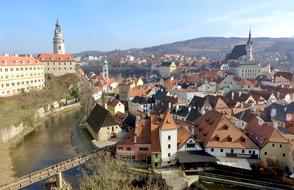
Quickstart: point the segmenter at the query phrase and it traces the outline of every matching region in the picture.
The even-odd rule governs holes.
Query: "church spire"
[[[247,60],[251,62],[253,61],[253,49],[252,45],[253,47],[251,36],[251,27],[250,27],[248,40],[247,41],[246,48]]]
[[[248,40],[247,43],[247,45],[252,44],[251,37],[251,27],[250,27]]]

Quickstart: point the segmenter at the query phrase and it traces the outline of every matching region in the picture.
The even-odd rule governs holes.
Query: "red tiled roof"
[[[154,152],[161,152],[159,136],[159,128],[160,118],[157,116],[151,116],[151,151]]]
[[[38,60],[33,57],[23,56],[0,56],[0,66],[20,66],[35,65],[39,65],[37,64],[43,65]]]
[[[38,55],[37,59],[41,60],[42,61],[49,61],[47,60],[54,61],[74,61],[74,58],[69,54],[41,54],[39,55]]]
[[[196,119],[195,124],[197,126],[195,131],[196,139],[204,144],[205,147],[232,148],[249,149],[257,149],[258,147],[238,128],[227,118],[222,114],[216,111],[211,111],[203,115],[202,115]]]
[[[288,141],[283,135],[278,132],[278,130],[273,127],[266,124],[259,125],[258,123],[258,119],[255,118],[249,122],[247,127],[245,129],[246,133],[261,147],[263,147],[269,142],[287,143]]]
[[[175,129],[177,128],[174,120],[171,114],[170,115],[170,111],[171,110],[167,109],[164,114],[161,122],[159,127],[160,127],[161,130],[166,130]]]

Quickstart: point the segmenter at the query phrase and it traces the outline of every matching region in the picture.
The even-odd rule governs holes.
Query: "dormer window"
[[[220,139],[218,135],[217,134],[214,138],[215,141],[220,141]]]
[[[226,125],[224,125],[223,128],[224,130],[228,130],[228,126]]]
[[[231,136],[227,136],[227,140],[228,142],[232,142],[232,137]]]

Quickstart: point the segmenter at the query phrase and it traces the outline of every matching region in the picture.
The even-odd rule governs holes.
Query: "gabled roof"
[[[160,120],[159,116],[151,116],[151,152],[161,152],[160,142],[159,135],[159,126]]]
[[[179,127],[177,130],[177,147],[179,148],[184,144],[191,138],[195,140],[196,141],[190,131],[184,127]]]
[[[249,122],[247,127],[245,129],[247,135],[257,144],[262,148],[268,143],[271,142],[282,143],[286,143],[289,141],[281,134],[280,134],[278,130],[273,127],[266,124],[261,124],[261,126],[258,122],[258,119],[254,119]]]
[[[234,60],[238,59],[243,56],[246,55],[247,55],[246,46],[246,44],[241,44],[243,45],[235,45],[232,51],[227,57],[226,59],[229,60]]]
[[[291,81],[293,81],[293,74],[290,72],[278,71],[280,72],[276,72],[274,76],[274,78],[279,77],[283,77],[288,80]]]
[[[107,127],[117,125],[117,124],[111,115],[108,110],[105,109],[105,108],[98,104],[96,104],[94,108],[91,112],[88,118],[87,117],[87,122],[92,129],[97,133],[99,132],[100,128],[105,127]]]
[[[131,102],[139,104],[151,104],[155,103],[155,102],[154,98],[143,97],[141,96],[138,96],[134,97],[131,101]]]
[[[177,129],[176,125],[172,116],[170,113],[170,111],[171,110],[167,109],[164,114],[161,122],[159,126],[160,129],[162,130],[166,130]]]
[[[251,149],[257,149],[258,147],[238,128],[227,118],[222,114],[214,110],[200,116],[195,122],[196,129],[195,132],[196,138],[198,142],[202,142],[204,146],[212,148],[216,147],[221,148],[228,148]]]
[[[194,107],[197,109],[202,108],[204,104],[205,100],[205,98],[197,96],[194,96],[192,100],[190,101],[189,106]]]
[[[137,144],[150,144],[151,142],[151,126],[150,119],[148,118],[144,119],[140,119],[136,125],[136,132],[135,130],[137,137]]]
[[[244,110],[246,111],[240,112],[238,113],[233,116],[234,117],[240,120],[244,121],[248,123],[249,122],[253,119],[256,118],[257,115],[251,112],[251,110],[247,109],[249,110]]]

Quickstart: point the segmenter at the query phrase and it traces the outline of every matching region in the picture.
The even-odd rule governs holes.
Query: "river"
[[[44,124],[39,127],[32,133],[24,137],[20,143],[11,151],[11,157],[15,174],[18,177],[22,176],[29,173],[46,167],[72,157],[76,155],[79,148],[73,145],[72,140],[72,130],[75,130],[76,126],[82,115],[81,115],[80,111],[71,111],[73,112],[63,113],[57,116],[51,117],[44,122]],[[65,179],[73,185],[74,189],[78,189],[78,183],[81,173],[77,167],[68,171],[64,172]],[[38,190],[45,189],[45,182],[47,181],[43,181],[24,188],[26,190]]]

